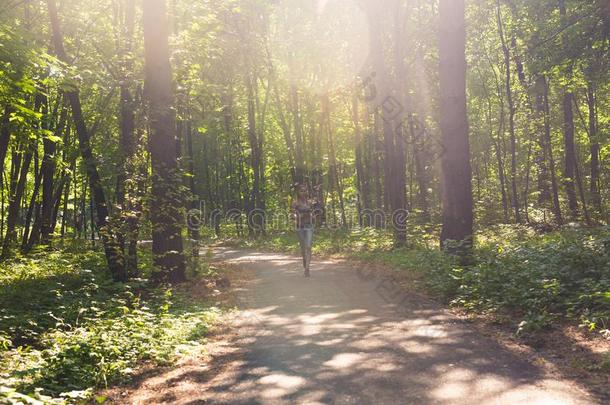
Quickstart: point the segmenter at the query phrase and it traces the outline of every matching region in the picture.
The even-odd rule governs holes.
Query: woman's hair
[[[307,190],[307,184],[305,183],[298,183],[298,182],[293,184],[293,189],[296,193],[297,192],[303,187],[305,187]]]

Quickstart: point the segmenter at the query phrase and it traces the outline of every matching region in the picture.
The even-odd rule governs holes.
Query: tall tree
[[[135,202],[135,195],[128,195],[129,182],[136,174],[134,168],[134,161],[138,144],[136,134],[136,102],[133,94],[134,90],[134,81],[132,47],[135,22],[135,0],[124,0],[125,9],[123,23],[118,26],[124,43],[119,51],[122,59],[121,74],[119,111],[120,115],[119,160],[119,166],[117,174],[116,201],[122,212],[122,219],[124,226],[119,235],[120,243],[125,255],[125,263],[127,274],[137,274],[137,243],[139,215]]]
[[[264,166],[263,159],[263,139],[262,134],[258,134],[256,122],[256,102],[255,98],[257,94],[256,88],[257,81],[253,74],[247,74],[246,78],[247,98],[247,119],[248,123],[247,130],[248,138],[251,150],[250,163],[253,175],[252,187],[249,198],[250,203],[250,207],[248,207],[249,215],[252,214],[248,222],[250,231],[254,234],[261,234],[264,230],[264,223],[262,215],[264,207],[262,186],[263,187]]]
[[[497,0],[497,24],[503,52],[505,72],[505,86],[507,101],[509,112],[509,131],[510,141],[511,163],[511,187],[512,193],[511,198],[515,215],[515,222],[520,223],[521,219],[519,199],[517,189],[517,154],[516,145],[515,122],[515,117],[516,109],[513,100],[513,93],[511,87],[511,74],[510,51],[505,36],[504,26],[501,11],[500,0]]]
[[[562,97],[563,113],[564,155],[564,184],[568,200],[568,204],[572,218],[575,219],[578,217],[578,205],[575,188],[576,166],[577,163],[574,142],[574,121],[572,105],[573,105],[573,93],[569,84],[563,88],[563,99]],[[559,0],[559,8],[561,19],[561,24],[563,28],[568,24],[565,0]],[[572,75],[572,67],[568,66],[566,74],[570,79]]]
[[[457,253],[464,254],[471,248],[473,236],[473,203],[471,185],[471,172],[466,101],[465,14],[464,0],[439,0],[439,67],[440,89],[440,127],[445,153],[441,159],[442,195],[442,217],[441,246],[446,247],[447,240],[453,240],[462,243]]]
[[[551,180],[551,186],[553,201],[553,211],[557,224],[561,225],[563,222],[559,197],[559,187],[555,167],[555,161],[552,146],[551,132],[549,99],[548,94],[549,90],[549,86],[546,79],[543,75],[541,78],[542,94],[540,101],[541,105],[540,106],[541,111],[544,116],[543,120],[544,124],[544,136],[546,151],[549,161],[549,168]]]
[[[154,263],[157,269],[153,278],[169,281],[173,283],[185,281],[185,265],[182,236],[183,220],[180,208],[181,204],[180,186],[181,182],[177,161],[176,140],[176,119],[173,107],[172,79],[169,59],[168,24],[165,0],[143,0],[144,41],[145,51],[145,92],[148,102],[148,115],[150,123],[149,145],[152,169],[152,190],[150,215],[152,224],[153,247]]]
[[[404,247],[407,243],[407,217],[406,212],[407,208],[406,193],[406,138],[407,126],[403,124],[406,117],[406,111],[411,109],[405,84],[407,77],[405,63],[405,43],[404,39],[405,11],[405,5],[400,1],[396,1],[394,5],[393,28],[391,35],[393,48],[391,57],[394,63],[394,77],[396,92],[396,99],[402,112],[396,116],[391,124],[387,122],[391,128],[392,147],[391,162],[387,163],[392,165],[392,180],[390,192],[390,203],[392,210],[392,223],[394,230],[394,242],[397,247]]]
[[[89,181],[89,185],[93,199],[97,225],[104,247],[107,262],[112,276],[117,280],[126,280],[126,275],[123,256],[108,223],[109,214],[105,194],[97,167],[97,163],[93,155],[89,132],[86,125],[83,113],[78,89],[71,85],[70,89],[64,92],[71,107],[72,115],[75,125],[78,138],[79,148]],[[47,5],[51,23],[53,43],[57,57],[65,63],[70,63],[64,48],[63,37],[55,0],[48,0]]]
[[[41,170],[42,176],[42,201],[41,224],[41,239],[43,243],[48,243],[51,234],[55,225],[52,220],[55,203],[54,199],[55,189],[55,182],[56,158],[55,154],[57,150],[57,141],[46,136],[43,140],[44,153]],[[58,125],[54,129],[57,137],[59,140],[66,124],[67,114],[66,110],[61,102],[61,114]],[[59,107],[60,101],[57,102]]]
[[[26,185],[28,172],[34,152],[34,146],[32,141],[28,139],[24,142],[20,143],[13,152],[11,161],[13,166],[11,176],[9,202],[6,224],[6,234],[3,242],[2,251],[2,259],[6,258],[10,256],[12,251],[12,244],[17,237],[17,223],[19,216],[23,196]]]
[[[10,116],[11,110],[9,106],[5,106],[3,114],[0,120],[0,181],[4,176],[4,168],[5,160],[8,149],[10,138]]]
[[[600,146],[598,134],[597,123],[596,94],[592,83],[590,81],[587,86],[587,97],[586,97],[588,109],[588,132],[590,144],[590,190],[592,202],[597,212],[601,214],[602,210],[600,187]]]

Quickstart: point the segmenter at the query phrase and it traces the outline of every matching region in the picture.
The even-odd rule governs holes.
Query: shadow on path
[[[467,325],[440,308],[415,296],[394,296],[383,280],[367,277],[344,264],[318,260],[312,264],[312,278],[304,279],[298,257],[219,248],[216,252],[217,259],[239,266],[242,272],[251,272],[246,281],[236,286],[240,310],[234,321],[237,333],[229,344],[235,349],[214,358],[213,363],[225,365],[224,372],[207,368],[193,368],[175,372],[166,382],[169,386],[184,385],[190,394],[182,400],[179,394],[162,392],[146,399],[146,403],[248,403],[417,404],[553,404],[594,403],[593,399],[569,382],[546,378],[542,370],[507,351],[491,340],[469,329]]]

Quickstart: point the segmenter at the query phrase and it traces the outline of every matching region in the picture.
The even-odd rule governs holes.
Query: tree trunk
[[[187,165],[189,177],[188,181],[188,185],[190,193],[189,200],[189,204],[188,208],[192,210],[198,209],[198,201],[195,182],[195,174],[193,150],[193,132],[192,123],[190,120],[187,122],[186,139]],[[198,247],[200,235],[198,224],[192,224],[195,226],[189,226],[189,236],[196,242],[197,248],[193,253],[194,255],[198,255]]]
[[[54,197],[54,179],[56,167],[55,160],[55,155],[57,148],[56,142],[45,137],[43,141],[43,146],[44,152],[41,170],[42,174],[42,193],[41,232],[41,243],[48,244],[50,240],[50,236],[54,229],[53,216],[53,212],[55,204]],[[58,125],[55,129],[56,136],[60,136],[63,134],[67,119],[67,110],[62,106]]]
[[[500,184],[504,223],[508,223],[509,219],[508,198],[506,188],[506,183],[505,168],[501,146],[505,143],[503,142],[504,122],[504,109],[502,104],[500,114],[500,121],[496,140],[492,138],[492,141],[498,166],[498,175]],[[491,115],[491,106],[489,108],[490,113]]]
[[[126,0],[123,29],[124,43],[121,50],[122,78],[120,86],[119,112],[120,116],[119,124],[120,128],[119,139],[119,167],[117,175],[116,198],[117,205],[121,212],[122,228],[118,235],[118,240],[125,257],[125,267],[128,275],[137,275],[137,251],[130,247],[137,244],[139,216],[135,206],[134,196],[128,192],[133,191],[133,187],[128,191],[128,180],[134,176],[134,158],[136,154],[137,146],[135,115],[136,103],[133,95],[134,85],[132,78],[133,62],[131,54],[135,21],[135,0]]]
[[[592,82],[588,83],[587,90],[588,119],[590,150],[590,190],[592,203],[597,213],[601,215],[602,209],[600,187],[600,165],[599,161],[600,149],[600,145],[597,133],[597,122],[596,97]]]
[[[395,67],[396,98],[401,110],[392,121],[391,126],[393,149],[393,182],[393,186],[391,191],[392,223],[394,230],[394,242],[396,247],[404,247],[407,243],[407,213],[406,188],[407,184],[406,171],[406,129],[405,121],[411,108],[405,84],[407,74],[404,59],[404,30],[405,16],[403,12],[404,4],[398,0],[395,4],[392,39],[393,45],[393,56]]]
[[[27,180],[28,171],[32,160],[34,149],[33,145],[29,142],[25,146],[25,151],[23,151],[23,157],[20,156],[20,151],[13,152],[14,171],[11,177],[11,182],[9,202],[6,224],[7,229],[2,248],[2,260],[10,257],[12,250],[12,244],[17,238],[17,233],[16,226],[18,221],[21,204]]]
[[[364,173],[363,156],[363,139],[360,124],[358,97],[356,93],[352,97],[352,118],[354,126],[355,150],[356,180],[356,186],[358,194],[358,216],[359,226],[370,226],[370,224],[367,217],[363,217],[363,209],[368,210],[367,198],[369,193],[368,188],[368,181],[365,171]]]
[[[563,105],[563,116],[564,120],[563,124],[564,140],[564,182],[570,211],[572,219],[575,220],[578,218],[578,205],[575,188],[576,164],[576,157],[574,141],[574,122],[572,106],[573,102],[573,93],[569,87],[565,87],[562,101]],[[559,9],[562,28],[567,23],[565,0],[559,0]],[[572,72],[572,68],[568,67],[566,74],[571,80]]]
[[[497,19],[498,29],[503,51],[505,68],[505,84],[509,114],[509,129],[511,153],[511,179],[512,201],[515,217],[515,223],[521,223],[520,207],[517,189],[517,176],[516,139],[514,118],[515,116],[515,109],[512,96],[511,83],[510,52],[505,37],[501,13],[500,0],[497,0]]]
[[[538,170],[538,174],[537,185],[539,194],[538,203],[544,206],[551,200],[551,194],[549,176],[549,172],[547,164],[548,156],[547,151],[548,149],[545,132],[545,115],[544,96],[546,83],[543,75],[538,75],[535,82],[536,96],[535,108],[536,118],[536,128],[539,133],[538,138],[539,150],[535,159],[536,159]]]
[[[59,213],[59,208],[62,202],[62,195],[65,195],[64,189],[65,189],[67,184],[68,186],[70,181],[69,175],[65,175],[59,180],[53,195],[53,210],[51,222],[51,226],[55,229]]]
[[[38,201],[39,190],[43,175],[43,169],[38,170],[38,158],[36,155],[34,169],[35,176],[34,185],[30,199],[28,210],[26,214],[21,246],[21,250],[25,253],[28,249],[27,248],[30,238],[34,241],[38,238],[41,228],[40,219],[41,221],[40,209],[40,205]],[[30,233],[30,226],[31,226],[33,216],[34,218],[34,225]]]
[[[591,219],[589,213],[588,206],[585,194],[583,180],[581,175],[581,171],[577,159],[575,162],[575,175],[576,183],[578,190],[579,196],[581,200],[585,222],[589,225],[591,225]],[[585,132],[589,133],[589,130],[582,115],[575,96],[573,95],[572,99],[574,102],[574,108],[578,115],[585,130]],[[578,156],[578,154],[575,147],[575,156]]]
[[[375,208],[378,210],[382,210],[385,206],[384,194],[383,189],[383,184],[382,180],[384,179],[381,168],[381,162],[383,154],[383,146],[379,139],[379,132],[380,134],[379,123],[380,120],[378,108],[374,110],[373,117],[373,127],[371,137],[371,142],[373,157],[374,158],[373,165],[374,186],[375,194]],[[378,224],[376,220],[375,225],[377,227],[385,227],[385,222]]]
[[[290,90],[290,95],[293,117],[295,138],[294,136],[295,144],[295,175],[296,183],[303,183],[305,176],[305,163],[304,156],[303,133],[302,121],[298,90],[295,85],[291,85]]]
[[[10,107],[6,106],[2,117],[0,123],[0,181],[4,176],[4,166],[8,149],[10,138],[10,120],[9,122],[10,114]]]
[[[148,0],[143,3],[144,15],[145,74],[146,92],[148,100],[150,127],[149,145],[152,165],[152,188],[151,219],[153,231],[153,247],[154,263],[157,269],[153,277],[159,280],[167,280],[173,283],[185,281],[185,262],[183,254],[182,227],[182,215],[180,211],[181,197],[179,189],[180,181],[175,145],[176,141],[175,113],[172,107],[173,102],[171,69],[169,59],[167,17],[165,0]]]
[[[64,92],[70,104],[78,138],[79,149],[89,180],[89,186],[94,199],[98,229],[102,238],[108,267],[114,279],[121,281],[127,280],[122,252],[108,226],[108,208],[106,204],[106,198],[91,147],[89,134],[83,116],[78,89],[72,89]],[[70,62],[64,49],[63,40],[55,0],[47,0],[47,4],[51,23],[54,47],[58,58],[66,64]]]
[[[65,237],[67,225],[68,207],[68,203],[70,191],[70,184],[71,182],[69,176],[67,179],[67,183],[64,189],[63,202],[62,214],[61,221],[61,228],[60,235],[62,239]]]
[[[426,131],[423,122],[419,121],[415,122],[414,116],[410,121],[410,131],[411,143],[413,146],[413,155],[416,178],[418,185],[418,193],[419,207],[422,211],[422,220],[425,222],[430,222],[430,212],[428,198],[428,175],[426,171],[426,144]]]
[[[473,235],[473,203],[471,187],[471,173],[466,102],[465,18],[464,0],[440,0],[439,6],[440,22],[439,40],[440,114],[440,126],[443,144],[446,151],[441,160],[443,190],[442,194],[443,208],[442,216],[441,247],[466,257],[472,247]],[[455,247],[446,245],[449,240],[457,241],[461,246]]]
[[[564,139],[564,151],[565,155],[564,178],[564,183],[568,200],[568,204],[573,221],[578,218],[578,206],[575,188],[575,182],[576,158],[574,142],[574,126],[572,105],[573,101],[573,95],[571,91],[566,89],[564,92],[563,101],[564,125],[563,123]]]
[[[502,96],[503,92],[497,76],[495,72],[495,66],[491,60],[489,60],[491,70],[494,76],[499,104],[499,119],[497,132],[497,136],[494,138],[493,134],[494,132],[492,122],[492,106],[490,94],[484,85],[484,89],[488,103],[488,122],[490,133],[490,138],[494,148],[494,152],[498,168],[498,179],[500,183],[501,200],[503,211],[503,219],[504,223],[509,223],[509,204],[507,192],[506,181],[504,158],[505,154],[503,153],[504,141],[505,114],[504,103]]]
[[[247,132],[251,151],[250,164],[253,174],[253,178],[252,187],[250,195],[251,206],[254,211],[248,212],[248,224],[251,234],[258,235],[263,233],[264,222],[261,215],[262,205],[261,197],[262,177],[262,154],[261,145],[257,136],[255,106],[255,93],[256,80],[252,75],[248,75],[246,84],[248,101],[247,106],[248,125]]]
[[[549,84],[543,75],[543,94],[544,116],[544,136],[546,141],[547,153],[549,164],[553,202],[553,210],[556,222],[560,226],[563,222],[559,197],[559,190],[555,167],[555,163],[552,146],[550,119],[550,109],[548,97]]]
[[[391,218],[394,231],[394,242],[396,247],[404,247],[407,243],[407,215],[406,211],[407,207],[406,194],[406,167],[404,131],[404,127],[400,126],[398,122],[394,121],[395,127],[391,130],[393,137],[393,149],[394,147],[392,166],[393,166],[392,173],[393,178],[390,196],[390,203],[392,211]]]
[[[532,151],[532,145],[530,142],[526,159],[525,187],[523,200],[524,202],[524,212],[525,222],[529,224],[529,207],[528,209],[529,201],[529,190],[530,178],[531,166],[530,162]]]
[[[325,194],[324,184],[323,161],[322,141],[323,137],[323,129],[322,120],[320,120],[317,131],[314,131],[312,143],[313,144],[312,151],[312,180],[313,194],[319,205],[315,216],[316,226],[320,227],[326,224],[326,217]]]
[[[296,183],[295,148],[294,141],[290,132],[290,126],[286,119],[283,106],[280,98],[277,79],[270,54],[267,49],[267,64],[270,74],[270,85],[276,107],[280,125],[284,138],[287,149],[288,161],[291,173],[292,182]]]
[[[347,227],[347,220],[343,195],[343,192],[340,181],[335,148],[334,135],[332,130],[330,112],[330,101],[327,93],[325,93],[322,98],[321,102],[322,106],[322,118],[328,142],[329,180],[329,192],[335,191],[339,202],[339,207],[341,219],[341,227]],[[334,214],[334,206],[333,208],[333,216]]]

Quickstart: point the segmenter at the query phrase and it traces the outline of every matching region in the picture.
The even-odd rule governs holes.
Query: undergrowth
[[[201,341],[220,315],[220,310],[206,303],[190,299],[186,291],[173,289],[168,286],[151,286],[144,277],[125,283],[112,282],[106,270],[102,254],[82,245],[73,245],[52,251],[43,251],[2,264],[0,270],[0,403],[68,403],[90,399],[95,389],[113,383],[127,381],[138,363],[148,361],[158,364],[169,364],[181,353],[199,350]],[[148,252],[142,251],[145,278],[150,260]]]

